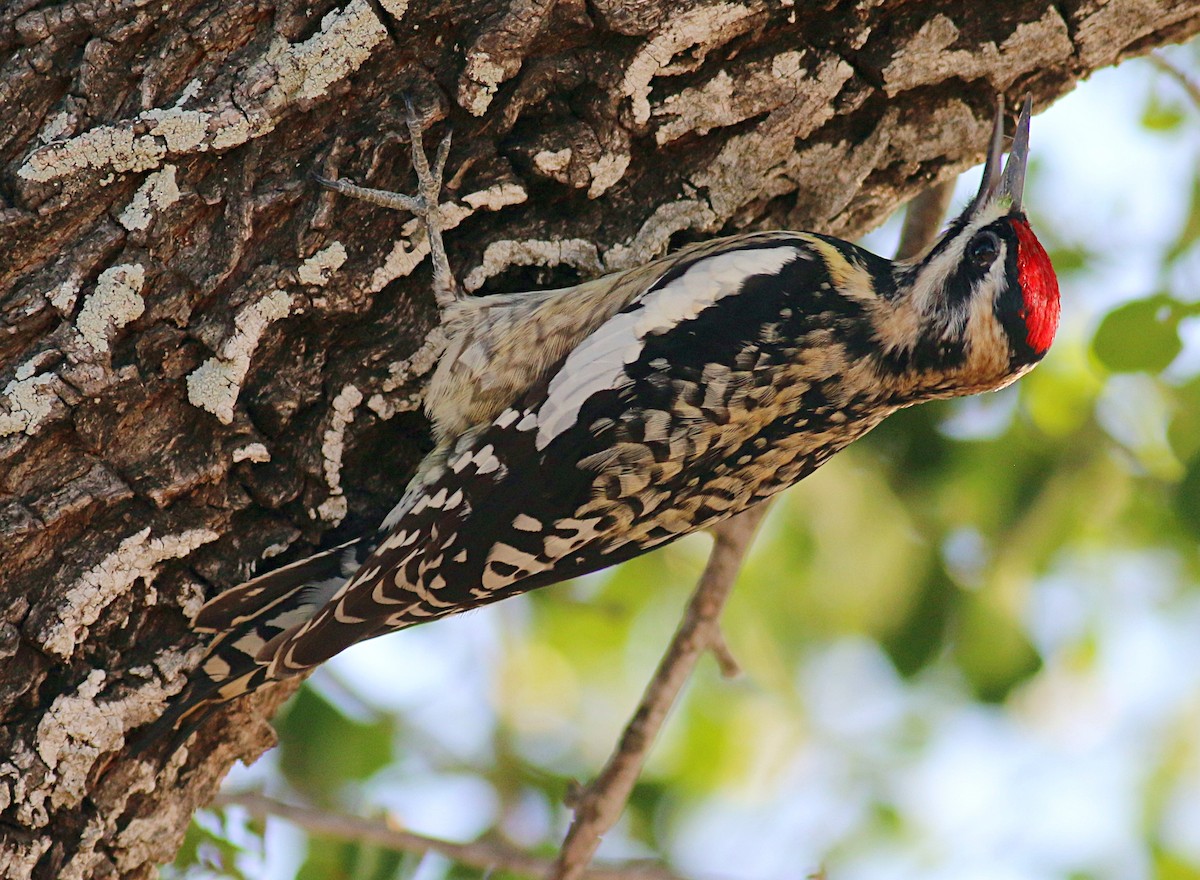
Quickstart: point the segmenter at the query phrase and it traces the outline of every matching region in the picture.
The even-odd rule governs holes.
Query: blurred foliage
[[[312,688],[303,688],[289,704],[276,726],[280,738],[279,769],[295,788],[316,805],[334,805],[341,787],[367,779],[391,763],[394,726],[387,719],[365,722],[350,718]]]
[[[369,845],[325,839],[310,840],[306,859],[296,875],[297,880],[394,880],[410,875],[414,867],[413,859],[403,854]]]
[[[260,846],[249,847],[245,842],[245,831],[261,834],[261,827],[234,828],[228,820],[206,811],[198,814],[192,821],[176,859],[175,865],[165,868],[165,875],[170,880],[173,876],[190,880],[208,880],[212,878],[229,878],[233,880],[251,880],[251,876],[243,871],[241,865],[244,857],[253,854]],[[251,837],[257,845],[262,842]]]
[[[1019,384],[986,398],[934,403],[901,412],[781,498],[766,523],[723,620],[743,675],[724,681],[711,661],[703,662],[658,745],[621,825],[609,836],[609,854],[672,859],[683,870],[721,861],[721,816],[770,816],[761,836],[738,844],[748,864],[771,848],[767,826],[797,810],[788,841],[808,840],[811,863],[787,876],[801,876],[825,861],[829,876],[903,876],[863,868],[861,852],[923,854],[916,864],[936,864],[935,812],[918,808],[897,780],[943,755],[954,724],[1020,726],[1046,732],[1084,722],[1109,662],[1117,624],[1143,593],[1155,614],[1169,617],[1196,599],[1200,560],[1200,170],[1181,184],[1179,227],[1156,245],[1157,276],[1098,311],[1089,305],[1122,255],[1110,241],[1083,240],[1058,224],[1035,173],[1027,202],[1041,209],[1033,220],[1058,269],[1064,293],[1064,324],[1055,349]],[[434,677],[397,722],[379,710],[347,711],[318,673],[281,720],[277,761],[254,778],[282,796],[351,812],[384,810],[421,831],[470,837],[495,834],[536,852],[552,854],[569,816],[562,804],[570,780],[590,778],[607,755],[676,623],[704,562],[708,538],[694,536],[602,575],[540,592],[481,613],[487,624],[450,622],[404,634],[396,641],[446,638],[431,655],[410,655],[393,680]],[[1200,878],[1200,692],[1156,729],[1134,739],[1173,744],[1143,758],[1123,806],[1144,842],[1135,869],[1046,854],[1046,869],[1026,876]],[[479,872],[441,862],[418,870],[412,861],[367,846],[309,838],[306,852],[294,854],[298,878],[479,877]],[[1200,115],[1175,82],[1130,65],[1147,84],[1140,125],[1167,143],[1197,143]],[[224,867],[234,877],[245,854],[221,823],[198,822],[174,871],[186,873]],[[820,820],[802,819],[797,783],[826,786]],[[484,706],[450,699],[474,680]],[[369,707],[378,683],[348,684]],[[1171,56],[1200,70],[1195,47]],[[453,657],[415,666],[411,656]]]

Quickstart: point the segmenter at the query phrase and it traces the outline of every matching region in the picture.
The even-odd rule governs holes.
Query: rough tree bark
[[[231,710],[161,771],[123,750],[126,734],[160,714],[199,656],[186,622],[204,598],[253,572],[373,525],[394,502],[426,443],[420,388],[437,349],[425,341],[435,318],[423,241],[410,218],[325,194],[307,178],[313,168],[396,190],[410,185],[399,95],[409,92],[441,133],[444,118],[456,126],[447,214],[460,224],[448,237],[451,259],[471,292],[557,285],[642,262],[685,240],[753,226],[813,228],[849,237],[865,231],[911,194],[980,160],[997,91],[1029,90],[1042,106],[1098,67],[1200,31],[1197,0],[1078,0],[948,4],[922,0],[790,2],[622,0],[257,0],[71,0],[11,0],[0,6],[0,608],[0,875],[10,878],[144,877],[174,853],[193,808],[209,801],[230,763],[269,744],[268,717],[287,687]]]

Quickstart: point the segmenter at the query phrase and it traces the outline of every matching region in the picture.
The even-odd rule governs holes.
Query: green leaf
[[[1181,315],[1174,302],[1167,296],[1159,295],[1150,298],[1127,303],[1107,315],[1100,325],[1093,340],[1093,353],[1106,368],[1114,372],[1160,372],[1169,366],[1182,349],[1178,326]]]
[[[1187,534],[1200,539],[1200,453],[1188,462],[1184,476],[1176,487],[1174,502],[1174,508],[1180,524]]]
[[[1142,126],[1148,130],[1161,133],[1173,132],[1179,129],[1185,118],[1182,108],[1174,101],[1163,101],[1157,94],[1151,94],[1142,114],[1141,121]]]
[[[1200,880],[1200,867],[1190,860],[1171,852],[1155,847],[1153,863],[1153,880]]]
[[[1186,461],[1200,453],[1200,378],[1193,378],[1191,381],[1174,389],[1174,410],[1168,430],[1168,438],[1172,449],[1181,461]]]
[[[291,783],[320,802],[327,804],[346,782],[366,779],[388,764],[392,757],[393,728],[388,720],[364,722],[348,718],[310,686],[305,685],[299,692],[278,727],[280,738],[280,767]]]
[[[346,854],[349,845],[339,841],[310,837],[308,841],[307,856],[296,875],[296,880],[348,880],[349,876]]]
[[[182,845],[177,854],[170,870],[165,871],[164,876],[188,876],[191,872],[186,869],[201,867],[219,871],[221,875],[236,880],[245,880],[245,876],[237,867],[236,858],[245,851],[241,846],[208,828],[194,818],[189,825]]]
[[[1049,257],[1057,275],[1062,276],[1078,272],[1087,268],[1094,259],[1094,255],[1084,247],[1080,245],[1059,244],[1049,250]]]
[[[407,862],[405,853],[375,845],[363,844],[354,847],[353,858],[352,880],[396,880],[413,874],[416,870],[402,870]],[[415,864],[411,867],[415,869]]]
[[[307,857],[295,876],[297,880],[399,880],[413,875],[420,859],[409,854],[368,843],[330,839],[310,836],[308,840]]]
[[[965,592],[959,622],[958,637],[954,652],[956,661],[978,698],[986,702],[1002,702],[1014,688],[1034,675],[1042,666],[1041,658],[1016,621],[1009,615],[997,609],[982,596]]]
[[[881,635],[882,646],[901,675],[907,678],[914,676],[937,657],[944,647],[948,620],[955,591],[943,566],[938,565],[923,581],[906,615],[895,631]]]
[[[1165,257],[1165,262],[1169,264],[1174,262],[1192,247],[1195,242],[1200,239],[1200,175],[1196,175],[1192,181],[1191,198],[1187,216],[1177,239],[1168,250]]]

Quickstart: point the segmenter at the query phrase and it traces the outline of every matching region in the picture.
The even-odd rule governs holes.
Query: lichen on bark
[[[914,193],[980,160],[996,92],[1030,91],[1042,107],[1097,68],[1200,31],[1200,10],[1192,0],[1074,0],[1068,3],[758,2],[422,2],[322,0],[314,4],[17,2],[0,9],[0,159],[0,597],[0,877],[144,877],[175,852],[192,811],[207,801],[232,762],[270,743],[266,721],[288,686],[235,706],[161,766],[126,744],[182,687],[201,650],[186,624],[203,599],[254,572],[374,525],[394,503],[419,457],[426,426],[415,409],[438,347],[425,341],[436,321],[424,237],[411,218],[326,194],[307,179],[313,169],[400,191],[409,187],[401,94],[411,95],[439,136],[447,121],[456,127],[445,204],[452,264],[478,293],[557,285],[647,261],[682,241],[739,229],[788,225],[854,237]]]

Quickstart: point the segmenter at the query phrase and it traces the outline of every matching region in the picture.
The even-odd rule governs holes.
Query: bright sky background
[[[1099,880],[1149,879],[1142,805],[1147,772],[1182,727],[1200,741],[1200,598],[1179,595],[1169,560],[1114,555],[1065,560],[1034,589],[1027,624],[1047,664],[1002,710],[963,700],[958,685],[929,676],[903,684],[875,643],[847,640],[812,646],[813,660],[795,682],[812,723],[803,743],[755,742],[756,765],[746,785],[693,814],[673,853],[681,872],[698,880],[794,880],[817,868],[824,853],[838,853],[835,880],[1048,880],[1083,869]],[[1053,216],[1054,226],[1105,255],[1102,268],[1064,284],[1064,327],[1051,357],[1077,357],[1098,316],[1117,302],[1145,295],[1161,285],[1159,254],[1180,228],[1200,151],[1200,112],[1192,106],[1184,136],[1163,137],[1138,125],[1152,83],[1164,95],[1179,87],[1142,60],[1097,75],[1032,121],[1034,171],[1025,199],[1034,219]],[[527,614],[519,600],[355,647],[317,672],[312,682],[336,700],[339,681],[423,731],[432,748],[460,755],[486,755],[494,722],[489,674],[505,649],[504,632]],[[418,754],[404,759],[371,788],[374,801],[392,808],[413,830],[452,839],[470,839],[493,822],[492,795],[480,781],[431,773]],[[1191,766],[1168,799],[1160,831],[1174,848],[1200,862],[1200,767]],[[303,858],[301,835],[275,820],[268,826],[266,879],[290,878]],[[908,825],[892,839],[860,837],[873,802],[881,799],[902,805]],[[1085,625],[1101,631],[1095,661],[1081,669],[1064,649]],[[228,787],[243,788],[266,779],[271,756],[230,776]],[[519,824],[535,840],[552,820],[536,803]],[[961,179],[956,206],[963,205],[978,186],[978,170]],[[868,240],[885,253],[896,232],[886,228]],[[1200,346],[1192,345],[1181,361],[1200,368]],[[1194,54],[1175,49],[1170,56],[1195,69]],[[618,836],[601,854],[628,855]],[[1111,420],[1132,418],[1117,402]],[[417,876],[432,874],[432,861]]]

